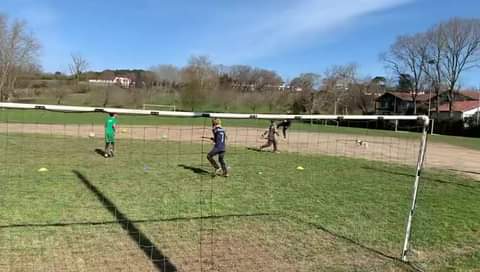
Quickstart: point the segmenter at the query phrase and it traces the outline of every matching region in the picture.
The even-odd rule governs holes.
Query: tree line
[[[0,14],[0,101],[6,100],[10,91],[15,88],[16,81],[20,75],[30,74],[39,70],[38,59],[40,45],[38,41],[27,29],[26,22],[18,20],[11,22],[9,21],[7,16]]]

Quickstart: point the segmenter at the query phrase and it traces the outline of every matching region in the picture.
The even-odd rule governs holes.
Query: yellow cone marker
[[[46,168],[41,168],[37,170],[39,171],[37,172],[46,172],[49,170]]]
[[[302,170],[300,171],[304,170],[304,167],[300,166],[299,166],[295,169],[300,170]]]

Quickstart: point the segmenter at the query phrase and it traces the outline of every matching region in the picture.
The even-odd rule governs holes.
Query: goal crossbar
[[[284,114],[253,114],[231,113],[192,112],[144,110],[135,109],[99,107],[73,106],[38,104],[10,103],[0,103],[0,108],[9,109],[33,109],[69,113],[85,113],[94,112],[115,113],[129,115],[149,115],[167,117],[208,117],[215,118],[238,119],[252,119],[275,120],[355,120],[397,120],[410,121],[417,120],[423,123],[424,126],[428,125],[430,120],[428,116],[422,115],[324,115],[316,114],[306,115]]]

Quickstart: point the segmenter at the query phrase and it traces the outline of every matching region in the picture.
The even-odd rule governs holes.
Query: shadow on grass
[[[247,147],[246,149],[249,151],[253,151],[261,153],[266,152],[268,151],[265,151],[259,148],[253,147]]]
[[[388,259],[394,262],[401,267],[409,271],[413,271],[418,272],[423,271],[416,267],[411,263],[402,261],[400,258],[389,255],[378,250],[365,245],[346,236],[337,233],[328,229],[322,225],[306,221],[300,218],[289,215],[285,216],[304,225],[308,225],[309,226],[322,231],[336,238],[336,239],[340,239],[357,246],[366,251],[374,254],[386,259]]]
[[[416,175],[403,172],[386,169],[375,167],[367,166],[363,166],[362,169],[375,171],[399,176],[403,176],[412,178],[412,180],[416,177],[414,176]],[[421,176],[421,179],[424,179],[428,181],[433,182],[444,184],[452,185],[461,187],[470,188],[477,188],[477,186],[470,185],[453,182],[437,179],[432,178],[424,176]]]
[[[153,244],[143,232],[138,229],[130,219],[117,208],[115,204],[93,185],[86,177],[74,169],[73,172],[84,185],[88,188],[90,192],[94,194],[103,206],[116,218],[116,222],[127,232],[130,237],[152,262],[159,271],[166,272],[177,271],[177,269],[173,263]]]
[[[105,156],[105,151],[101,149],[97,148],[96,150],[95,148],[95,152],[99,155],[103,157]]]
[[[470,171],[456,169],[450,168],[448,170],[456,172],[465,173],[467,174],[480,175],[480,172]],[[476,180],[475,180],[475,182],[480,182]]]
[[[125,220],[121,217],[117,216],[117,221],[82,222],[57,223],[35,224],[21,224],[0,226],[0,229],[7,228],[38,227],[55,227],[78,226],[87,225],[89,226],[100,225],[121,224],[123,228],[127,223],[131,228],[135,224],[145,223],[168,222],[214,219],[220,219],[254,217],[267,217],[272,216],[288,218],[299,223],[322,231],[338,239],[341,239],[377,256],[394,261],[398,266],[403,268],[408,271],[421,271],[411,263],[405,263],[399,258],[391,256],[376,249],[367,246],[346,236],[334,232],[321,225],[306,221],[297,217],[280,213],[255,213],[251,214],[232,214],[208,216],[190,217],[179,217],[160,219],[134,220],[125,222]],[[160,270],[163,271],[176,271],[174,270]]]
[[[201,168],[179,164],[178,167],[185,168],[183,169],[189,170],[196,174],[201,175],[209,175],[213,174]]]
[[[217,215],[209,216],[187,217],[179,217],[159,219],[155,219],[133,220],[130,221],[131,224],[152,223],[171,222],[213,219],[241,218],[246,217],[255,217],[274,216],[278,216],[281,214],[267,213],[255,213],[253,214],[235,214]],[[28,223],[22,224],[0,225],[0,229],[17,228],[28,227],[36,227],[40,228],[45,227],[57,227],[80,226],[110,225],[117,224],[121,224],[122,221],[115,220],[113,221],[105,221],[83,222],[67,222],[45,223]]]
[[[278,151],[274,151],[270,148],[272,147],[265,147],[269,149],[264,149],[253,147],[247,147],[246,150],[248,151],[252,151],[260,153],[270,153],[277,154],[281,152],[277,150]]]

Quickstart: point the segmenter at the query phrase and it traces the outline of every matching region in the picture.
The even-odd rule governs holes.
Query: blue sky
[[[361,74],[365,76],[388,75],[379,59],[379,54],[385,51],[398,35],[424,31],[436,23],[454,16],[475,17],[480,9],[480,1],[476,0],[258,0],[178,0],[174,1],[158,0],[138,0],[134,1],[116,0],[0,0],[0,12],[8,14],[12,18],[25,19],[42,44],[41,63],[46,71],[67,71],[70,53],[80,53],[88,59],[91,69],[98,70],[110,68],[146,68],[159,64],[184,65],[189,57],[194,54],[208,55],[214,63],[229,64],[247,64],[275,70],[288,80],[303,72],[322,72],[331,65],[355,62],[359,65]],[[480,87],[480,71],[470,71],[464,75],[462,82],[464,86]]]

